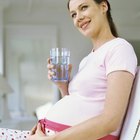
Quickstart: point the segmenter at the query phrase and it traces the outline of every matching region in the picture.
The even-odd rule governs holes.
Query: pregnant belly
[[[64,97],[55,104],[53,106],[47,113],[46,119],[63,124],[69,125],[71,126],[79,123],[90,118],[98,115],[103,111],[104,101],[103,99],[97,100],[90,100],[83,98],[80,97],[82,96],[73,95],[69,95]]]

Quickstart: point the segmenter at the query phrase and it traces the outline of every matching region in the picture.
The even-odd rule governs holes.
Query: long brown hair
[[[112,17],[111,12],[111,8],[110,4],[107,0],[93,0],[98,4],[99,4],[103,2],[104,1],[107,3],[108,9],[107,14],[107,18],[110,28],[112,34],[116,37],[118,37],[118,35],[117,30]],[[68,0],[67,7],[69,10],[69,6],[70,0]]]

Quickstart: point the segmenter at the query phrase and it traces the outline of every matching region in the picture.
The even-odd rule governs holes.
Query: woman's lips
[[[87,22],[83,22],[80,24],[80,28],[83,30],[85,30],[89,24],[91,22],[89,21],[85,21]]]

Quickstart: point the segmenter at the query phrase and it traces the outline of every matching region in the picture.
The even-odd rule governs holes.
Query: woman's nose
[[[77,14],[77,21],[80,21],[84,19],[84,15],[80,12],[78,13]]]

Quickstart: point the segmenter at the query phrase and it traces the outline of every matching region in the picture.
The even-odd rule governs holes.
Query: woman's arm
[[[134,78],[134,76],[128,72],[122,71],[117,71],[109,74],[107,80],[109,81],[107,82],[108,86],[106,96],[106,98],[104,112],[100,115],[96,117],[90,119],[72,127],[58,133],[55,134],[57,135],[47,137],[42,135],[34,134],[36,135],[31,136],[30,140],[96,140],[105,136],[116,130],[121,124],[126,111],[131,90]],[[36,129],[38,130],[37,133],[40,129],[40,128]]]
[[[128,72],[122,71],[117,71],[109,74],[107,79],[108,81],[108,86],[106,95],[106,99],[104,112],[100,115],[96,117],[90,119],[86,121],[61,132],[56,134],[54,137],[54,140],[95,140],[105,136],[116,130],[120,125],[122,121],[127,108],[128,100],[130,95],[132,84],[133,84],[134,76]],[[50,140],[49,137],[45,139],[48,140]]]

